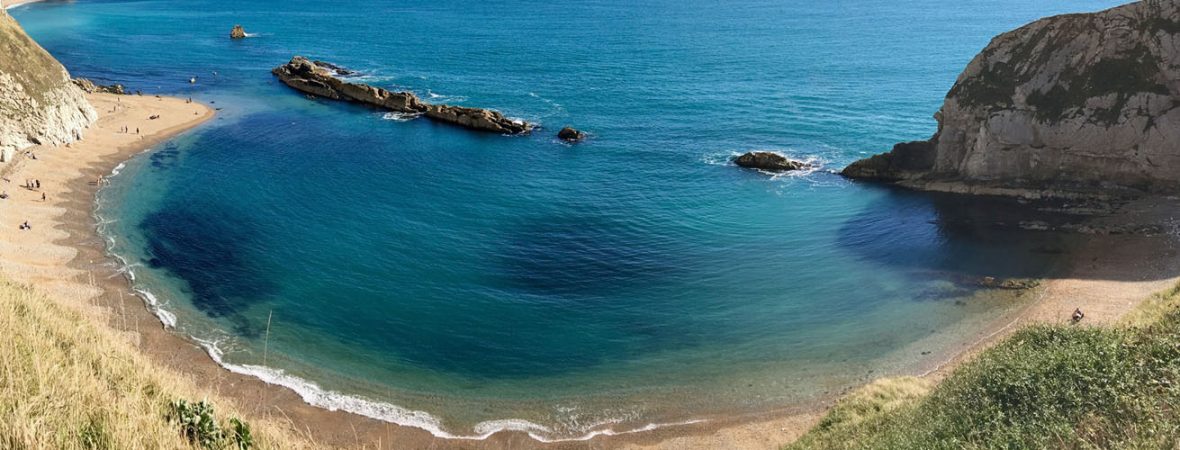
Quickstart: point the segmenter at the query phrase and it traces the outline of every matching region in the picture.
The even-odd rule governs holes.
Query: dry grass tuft
[[[231,404],[201,391],[187,378],[157,365],[141,354],[123,337],[72,307],[60,304],[29,287],[0,281],[0,396],[0,449],[169,449],[194,447],[182,434],[180,424],[168,420],[170,404],[178,400],[198,401],[207,400],[215,405],[218,421],[233,428],[232,418],[238,417]],[[250,421],[253,448],[312,449],[313,444],[287,426],[269,421]],[[230,444],[217,444],[221,449]]]

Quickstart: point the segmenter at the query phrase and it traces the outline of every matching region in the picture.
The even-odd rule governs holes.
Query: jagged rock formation
[[[558,133],[557,137],[562,140],[568,142],[574,143],[575,142],[579,142],[585,139],[586,133],[568,126],[561,129]]]
[[[0,10],[0,72],[0,160],[10,161],[16,151],[34,145],[60,145],[81,139],[84,130],[98,118],[97,113],[84,97],[82,91],[71,82],[69,75],[63,66],[24,33],[23,29],[5,11]]]
[[[1180,191],[1180,0],[1152,0],[1133,3],[1097,13],[1065,15],[1043,19],[997,37],[969,64],[948,94],[940,111],[935,116],[939,123],[938,132],[928,141],[898,144],[891,152],[856,162],[842,172],[847,177],[893,182],[910,187],[961,192],[1034,196],[1098,196]]]
[[[782,155],[771,152],[748,152],[734,159],[734,162],[737,166],[774,172],[780,172],[797,170],[801,170],[807,168],[807,164],[803,162],[789,159]]]
[[[326,68],[333,72],[337,76],[347,76],[356,75],[357,72],[332,63],[316,60],[311,62],[322,68]]]
[[[73,83],[86,93],[108,93],[122,95],[126,95],[125,87],[121,84],[99,85],[88,79],[84,78],[73,78]]]
[[[490,110],[441,104],[435,105],[423,102],[415,94],[408,92],[393,92],[380,88],[358,83],[352,83],[336,78],[344,69],[334,65],[311,61],[297,55],[288,63],[274,69],[272,73],[291,88],[313,95],[338,100],[358,102],[402,113],[420,114],[433,119],[473,129],[508,134],[527,134],[534,126],[524,121],[509,119],[499,112]]]
[[[248,37],[244,29],[241,25],[234,25],[231,30],[230,37],[232,39],[242,39]]]

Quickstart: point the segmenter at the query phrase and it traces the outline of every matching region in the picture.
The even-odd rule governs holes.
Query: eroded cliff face
[[[912,187],[965,192],[1031,195],[1074,195],[1180,191],[1180,0],[1140,1],[1098,13],[1065,15],[1043,19],[993,39],[960,75],[937,115],[939,130],[930,140],[899,144],[893,151],[854,163],[842,172],[849,177],[895,182]]]
[[[15,151],[34,145],[60,145],[80,139],[85,129],[97,119],[97,113],[84,97],[82,91],[73,84],[65,68],[23,32],[20,26],[4,11],[0,9],[0,156],[8,162]]]

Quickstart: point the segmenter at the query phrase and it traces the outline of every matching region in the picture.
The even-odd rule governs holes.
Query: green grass
[[[1180,407],[1180,290],[1174,289],[1151,298],[1118,327],[1034,326],[1018,332],[963,366],[924,396],[921,381],[911,378],[876,382],[840,401],[815,428],[787,449],[837,449],[1080,448],[1117,448],[1140,449],[1180,448],[1180,416],[1174,408]],[[883,392],[880,387],[891,383],[905,387]]]

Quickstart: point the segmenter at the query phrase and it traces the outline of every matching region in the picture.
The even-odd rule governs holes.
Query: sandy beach
[[[11,8],[25,4],[42,1],[44,0],[0,0],[0,8],[6,9]]]
[[[319,445],[334,447],[405,448],[599,448],[672,449],[702,448],[771,449],[792,441],[816,423],[835,398],[802,408],[660,429],[652,431],[553,444],[538,443],[522,433],[504,432],[482,441],[438,439],[423,430],[403,427],[351,414],[312,407],[288,389],[229,372],[216,365],[200,348],[164,329],[132,290],[105,252],[105,242],[95,233],[94,200],[100,178],[122,161],[214,117],[211,108],[175,98],[94,94],[87,96],[100,113],[100,120],[88,130],[83,141],[59,148],[31,147],[2,169],[2,188],[10,197],[0,201],[0,226],[10,230],[0,236],[0,272],[16,281],[33,285],[62,302],[89,312],[94,305],[105,309],[105,322],[129,336],[142,351],[161,364],[191,376],[199,385],[236,401],[238,408],[261,417],[279,418],[307,431]],[[1168,239],[1146,239],[1134,236],[1095,236],[1080,251],[1075,265],[1064,278],[1045,281],[1041,298],[1011,322],[1001,324],[977,343],[964,343],[964,351],[926,376],[940,380],[966,359],[1020,327],[1037,322],[1066,323],[1075,308],[1082,308],[1088,315],[1082,326],[1110,324],[1151,294],[1172,286],[1180,269],[1174,244]],[[1168,222],[1163,202],[1152,200],[1126,205],[1122,215],[1157,222]],[[25,181],[40,182],[40,188],[25,188]],[[18,228],[26,220],[32,229]]]

